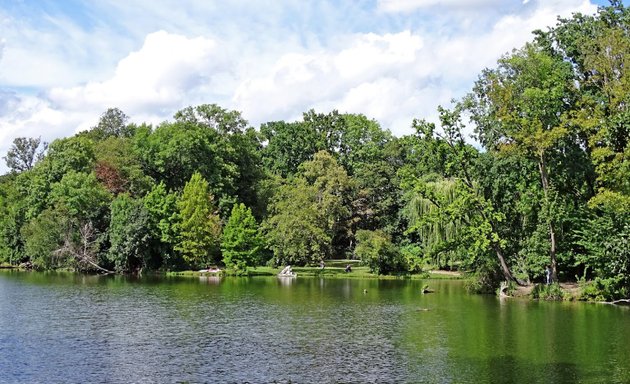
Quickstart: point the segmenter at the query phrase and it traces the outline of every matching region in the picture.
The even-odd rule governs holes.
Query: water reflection
[[[277,276],[277,279],[281,286],[291,286],[295,282],[296,278],[297,277],[289,276]]]
[[[500,301],[492,296],[467,296],[460,282],[430,281],[433,294],[421,295],[421,287],[428,282],[399,280],[238,278],[209,276],[202,278],[138,278],[0,273],[0,382],[273,382],[593,382],[630,380],[629,346],[630,326],[625,309],[577,303],[563,304],[512,300]]]
[[[221,281],[221,276],[211,275],[200,275],[199,277],[199,281],[206,284],[218,285]]]

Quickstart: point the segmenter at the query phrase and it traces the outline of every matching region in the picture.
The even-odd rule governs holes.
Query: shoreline
[[[369,272],[368,267],[353,267],[353,272],[345,272],[344,268],[338,267],[326,267],[322,269],[318,267],[296,267],[292,269],[297,273],[299,277],[315,277],[335,279],[341,278],[358,279],[399,280],[467,280],[467,276],[463,272],[443,270],[429,270],[418,274],[396,275],[377,275]],[[589,299],[582,296],[583,287],[576,282],[562,282],[557,285],[560,289],[561,297],[550,298],[542,296],[536,297],[531,293],[536,289],[546,289],[546,285],[538,283],[525,286],[517,286],[510,290],[508,294],[497,292],[496,296],[501,299],[511,299],[535,301],[563,301],[567,302],[574,301],[622,306],[630,306],[630,299],[625,298],[608,301]],[[212,271],[187,270],[179,271],[150,271],[138,276],[167,277],[187,277],[191,278],[206,277],[276,277],[282,268],[263,267],[249,268],[248,273],[242,275],[224,270]],[[45,273],[50,271],[39,271],[4,264],[0,266],[0,270]],[[74,274],[80,274],[80,272],[64,269],[53,271]]]

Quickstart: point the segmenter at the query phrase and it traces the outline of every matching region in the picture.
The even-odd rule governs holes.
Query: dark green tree
[[[13,140],[13,143],[4,158],[9,169],[14,172],[21,172],[31,170],[37,161],[41,160],[48,145],[46,142],[42,142],[41,137],[35,138],[19,137]]]
[[[262,152],[263,163],[270,172],[286,178],[296,173],[300,164],[306,161],[311,160],[314,154],[319,150],[317,133],[301,122],[293,122],[289,123],[282,121],[265,123],[261,126],[260,131],[266,144]]]
[[[150,232],[150,219],[149,214],[144,205],[142,200],[136,200],[125,194],[121,194],[111,202],[111,216],[109,228],[109,235],[110,247],[108,253],[108,260],[113,264],[116,271],[125,273],[137,271],[143,268],[155,268],[160,264],[152,259],[151,249],[152,235]]]

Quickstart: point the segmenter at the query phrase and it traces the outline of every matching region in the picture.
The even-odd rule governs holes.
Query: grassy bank
[[[291,269],[300,277],[350,278],[367,278],[390,279],[410,278],[411,279],[459,279],[463,276],[457,272],[443,271],[429,271],[417,274],[391,275],[378,275],[370,272],[368,267],[360,265],[358,261],[354,260],[330,260],[325,262],[325,266],[323,269],[319,266],[305,266],[301,267],[297,266]],[[263,266],[248,269],[247,276],[276,276],[284,267],[275,268]],[[165,273],[168,276],[191,276],[214,275],[234,275],[229,271],[222,271],[218,273],[213,273],[194,271],[177,271]],[[345,271],[346,265],[351,265],[352,269],[350,273]]]

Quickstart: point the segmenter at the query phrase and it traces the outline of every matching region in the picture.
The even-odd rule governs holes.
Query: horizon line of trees
[[[116,108],[107,109],[93,129],[47,144],[36,138],[16,138],[5,159],[12,172],[0,177],[0,261],[15,263],[28,262],[43,270],[69,266],[83,271],[112,270],[126,274],[143,269],[179,269],[221,264],[240,273],[256,265],[311,264],[330,258],[359,258],[378,274],[419,272],[427,265],[472,270],[486,287],[494,287],[503,279],[523,285],[541,279],[547,265],[556,279],[593,280],[591,295],[609,299],[630,296],[630,11],[618,0],[591,16],[576,14],[546,31],[535,31],[533,40],[501,58],[495,67],[483,70],[470,93],[447,109],[439,107],[440,126],[416,118],[412,123],[415,133],[397,138],[375,121],[361,114],[305,112],[301,121],[264,123],[256,130],[239,113],[211,104],[183,108],[170,120],[156,126],[130,124],[125,113]],[[465,142],[466,119],[471,120],[480,150]]]

